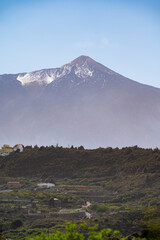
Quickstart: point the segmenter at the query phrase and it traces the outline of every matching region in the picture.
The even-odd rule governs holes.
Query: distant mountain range
[[[10,74],[0,75],[0,145],[5,143],[13,145],[17,143],[22,143],[25,145],[55,145],[57,144],[65,146],[71,145],[78,146],[82,145],[87,148],[104,147],[110,146],[115,147],[131,146],[136,145],[143,147],[160,147],[160,89],[135,82],[111,70],[90,58],[86,56],[81,56],[73,61],[58,68],[38,70],[30,73]]]

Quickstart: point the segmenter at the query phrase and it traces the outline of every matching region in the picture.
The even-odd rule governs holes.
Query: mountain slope
[[[160,89],[138,83],[127,78],[109,69],[90,58],[85,56],[81,56],[73,61],[58,68],[41,70],[30,73],[26,73],[14,75],[0,75],[0,89],[2,89],[0,97],[3,106],[0,110],[0,123],[1,127],[0,136],[0,144],[7,143],[14,144],[18,142],[26,144],[53,145],[57,143],[61,145],[83,145],[90,148],[102,146],[116,146],[120,147],[125,146],[138,145],[144,147],[154,147],[159,146],[160,138]]]

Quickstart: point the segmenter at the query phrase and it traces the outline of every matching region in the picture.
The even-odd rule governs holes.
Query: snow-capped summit
[[[24,85],[27,85],[33,83],[37,83],[40,85],[47,85],[54,81],[55,80],[69,74],[72,71],[74,71],[75,75],[76,75],[80,78],[84,78],[90,76],[90,78],[93,74],[93,70],[90,69],[93,68],[89,65],[93,62],[95,62],[95,61],[88,57],[84,56],[81,56],[74,60],[70,63],[64,65],[59,68],[48,69],[40,70],[28,73],[19,74],[17,78],[17,80],[21,82],[23,86]]]
[[[39,70],[32,72],[19,74],[17,77],[17,80],[20,81],[23,86],[28,85],[32,83],[36,83],[40,85],[47,85],[56,80],[63,77],[63,76],[68,75],[72,72],[73,73],[79,78],[83,78],[82,79],[93,76],[95,71],[98,71],[112,75],[116,75],[116,73],[99,63],[95,61],[91,58],[87,56],[80,56],[71,62],[64,65],[58,68],[48,69]]]

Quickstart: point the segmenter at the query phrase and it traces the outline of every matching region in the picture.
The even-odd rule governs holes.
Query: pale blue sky
[[[0,74],[7,73],[14,73],[31,71],[46,68],[52,68],[60,66],[72,60],[81,55],[87,55],[99,62],[125,76],[137,81],[154,86],[160,87],[160,0],[154,0],[84,0],[79,1],[71,0],[0,0]]]

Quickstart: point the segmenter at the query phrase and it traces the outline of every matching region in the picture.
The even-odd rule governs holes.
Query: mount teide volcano
[[[89,58],[85,56],[81,56],[70,63],[58,68],[41,70],[29,73],[2,75],[0,77],[0,101],[1,105],[0,112],[0,144],[8,143],[12,145],[18,143],[22,143],[28,145],[54,145],[57,143],[65,146],[74,144],[76,146],[83,145],[88,148],[113,146],[118,147],[138,145],[142,147],[155,147],[160,145],[160,89],[138,83],[122,76]]]

